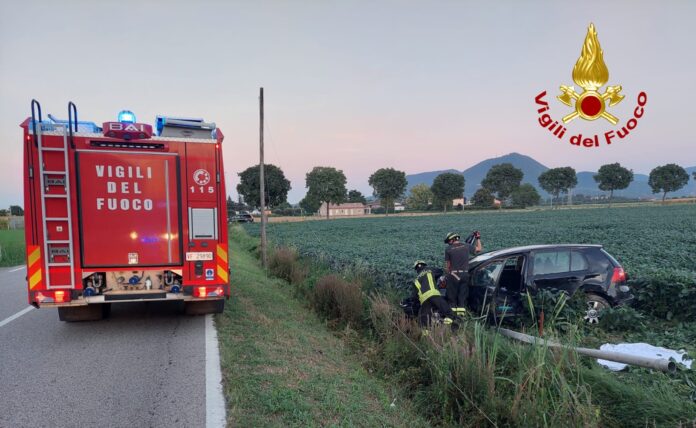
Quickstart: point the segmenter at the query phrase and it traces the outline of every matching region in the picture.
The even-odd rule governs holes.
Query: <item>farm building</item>
[[[342,204],[329,204],[329,216],[358,216],[368,214],[370,214],[370,208],[362,203],[346,203]],[[319,210],[319,215],[326,216],[327,212],[327,204],[323,203]]]
[[[368,208],[371,210],[378,209],[382,208],[381,201],[378,199],[374,199],[376,200],[368,201],[365,207]]]

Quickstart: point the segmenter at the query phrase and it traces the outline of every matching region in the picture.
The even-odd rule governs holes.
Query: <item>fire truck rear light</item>
[[[67,291],[63,290],[59,290],[55,291],[49,291],[37,292],[35,295],[35,300],[41,304],[44,303],[65,303],[70,301],[70,295]]]
[[[199,298],[214,297],[219,297],[224,295],[224,288],[219,286],[214,288],[212,287],[200,286],[194,287],[194,296]]]

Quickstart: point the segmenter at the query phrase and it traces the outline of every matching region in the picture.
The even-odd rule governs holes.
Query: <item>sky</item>
[[[349,187],[371,194],[367,177],[381,167],[391,167],[411,173],[454,168],[461,171],[485,159],[518,151],[550,167],[571,166],[580,171],[597,169],[600,165],[616,161],[638,173],[647,173],[657,165],[676,163],[686,167],[696,165],[694,113],[696,50],[695,1],[594,1],[572,2],[546,1],[239,1],[73,1],[49,2],[0,0],[0,202],[0,206],[22,204],[22,148],[20,123],[30,115],[30,99],[40,100],[44,113],[66,119],[68,100],[76,103],[80,119],[99,123],[114,120],[121,109],[133,110],[140,122],[153,123],[156,115],[199,117],[215,122],[226,137],[223,145],[228,193],[236,198],[237,173],[258,162],[258,91],[265,87],[266,162],[280,166],[292,184],[289,202],[299,202],[305,192],[305,174],[315,166],[332,166],[344,171]],[[534,97],[545,89],[556,120],[573,110],[555,101],[559,85],[573,85],[571,74],[590,22],[594,22],[609,72],[609,85],[623,85],[624,101],[610,110],[625,121],[632,114],[639,91],[649,95],[644,114],[629,137],[606,147],[582,148],[557,139],[540,127]],[[603,120],[590,122],[577,120],[568,125],[568,133],[601,134],[615,127]]]

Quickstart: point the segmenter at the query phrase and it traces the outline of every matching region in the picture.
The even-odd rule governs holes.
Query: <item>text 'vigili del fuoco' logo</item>
[[[621,120],[610,112],[610,108],[620,103],[626,97],[621,94],[622,86],[618,85],[609,86],[602,92],[601,88],[609,81],[609,72],[603,58],[603,52],[599,43],[594,25],[590,24],[582,49],[581,54],[573,69],[572,74],[573,81],[583,90],[579,94],[573,86],[560,85],[561,94],[556,97],[560,102],[575,110],[562,117],[562,123],[552,118],[549,112],[550,108],[549,104],[545,99],[548,92],[544,91],[535,97],[539,116],[538,121],[541,126],[549,131],[559,139],[563,139],[567,130],[565,125],[577,118],[592,121],[600,119],[608,121],[612,125],[617,125]],[[633,112],[633,116],[618,128],[603,133],[601,141],[609,145],[617,138],[622,139],[626,138],[637,125],[639,120],[643,116],[648,94],[640,92],[637,97],[637,104]],[[569,135],[568,140],[572,145],[586,147],[600,147],[600,135],[582,137],[582,133]]]

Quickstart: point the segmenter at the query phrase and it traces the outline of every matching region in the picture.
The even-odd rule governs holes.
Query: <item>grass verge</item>
[[[227,303],[225,312],[216,318],[229,426],[370,426],[426,426],[426,421],[415,414],[408,401],[397,399],[399,389],[388,385],[372,376],[357,360],[346,351],[343,341],[333,335],[321,321],[292,296],[284,280],[267,278],[250,251],[256,242],[240,230],[234,232],[230,245],[232,272],[232,297]]]
[[[0,267],[13,266],[19,265],[25,263],[25,258],[24,229],[18,230],[0,230]]]

